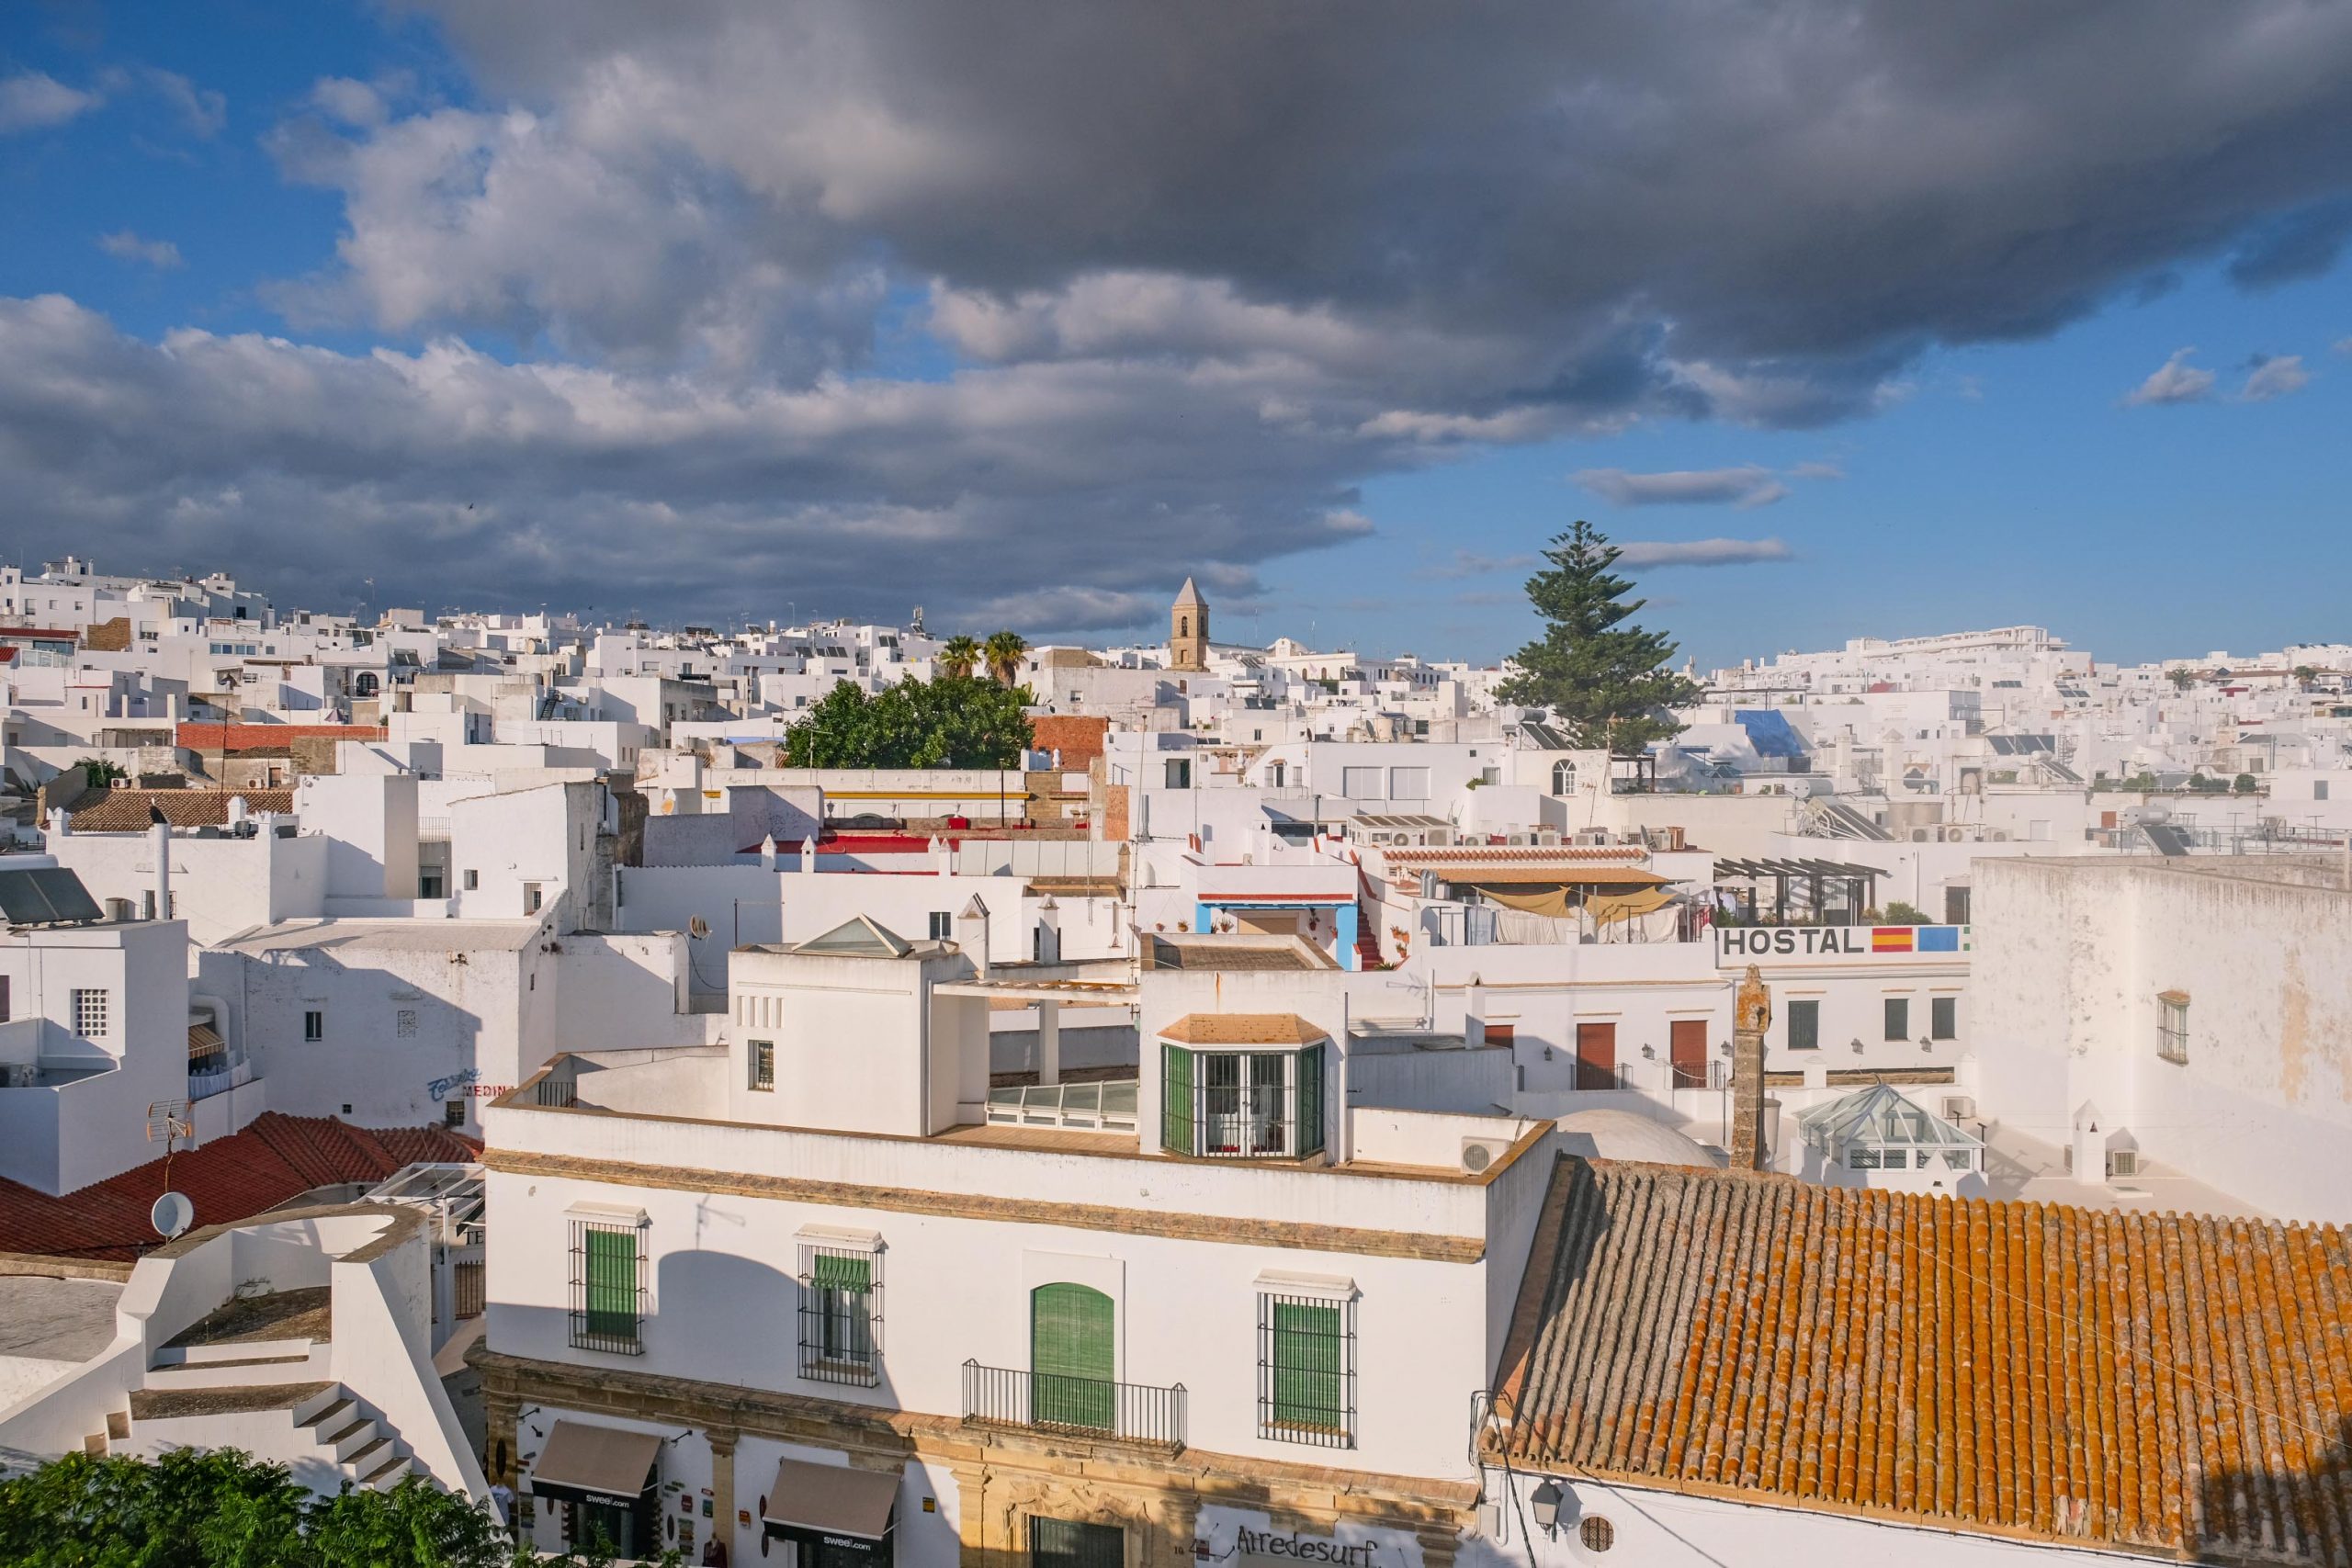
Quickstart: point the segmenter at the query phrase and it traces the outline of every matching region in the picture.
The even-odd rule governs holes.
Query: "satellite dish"
[[[689,935],[696,940],[707,939],[710,933],[710,929],[707,920],[698,915],[690,918],[688,928]]]
[[[166,1239],[175,1239],[186,1232],[193,1223],[195,1213],[192,1201],[185,1195],[176,1191],[167,1191],[156,1201],[151,1211],[151,1221],[154,1229]]]

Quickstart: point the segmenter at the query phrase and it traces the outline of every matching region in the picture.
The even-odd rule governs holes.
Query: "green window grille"
[[[1116,1416],[1114,1306],[1108,1295],[1074,1282],[1040,1286],[1032,1293],[1031,1419],[1035,1424],[1112,1430]]]
[[[1166,1152],[1189,1155],[1195,1153],[1193,1092],[1193,1059],[1192,1051],[1173,1045],[1163,1045],[1162,1145]]]
[[[640,1329],[644,1310],[642,1231],[640,1226],[575,1220],[572,1226],[571,1342],[574,1347],[626,1354],[641,1353]]]
[[[1325,1145],[1324,1083],[1326,1055],[1325,1048],[1317,1044],[1300,1052],[1296,1065],[1297,1096],[1297,1130],[1295,1150],[1299,1155],[1320,1153]]]
[[[1883,1039],[1891,1042],[1904,1041],[1908,1039],[1908,998],[1891,997],[1883,999]]]
[[[1032,1516],[1029,1521],[1029,1541],[1032,1568],[1125,1568],[1124,1531],[1118,1527]]]
[[[1262,1438],[1329,1447],[1351,1447],[1353,1434],[1353,1302],[1326,1298],[1262,1294],[1260,1298],[1260,1348],[1259,1412]]]
[[[800,1374],[812,1381],[872,1386],[878,1381],[879,1291],[875,1255],[865,1250],[820,1247],[808,1250],[808,1271],[801,1280]]]

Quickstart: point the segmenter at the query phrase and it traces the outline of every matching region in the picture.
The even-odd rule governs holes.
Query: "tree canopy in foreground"
[[[413,1474],[389,1492],[360,1489],[321,1499],[292,1480],[286,1465],[260,1462],[234,1450],[179,1450],[155,1460],[71,1454],[0,1484],[0,1561],[17,1568],[600,1568],[612,1561],[608,1549],[544,1558],[514,1542],[489,1510]]]
[[[1033,727],[1023,709],[1030,699],[1027,690],[970,676],[942,674],[928,682],[911,677],[872,695],[848,681],[841,682],[786,734],[786,766],[798,768],[1016,768],[1033,740]]]
[[[1611,570],[1623,552],[1581,519],[1543,552],[1550,565],[1525,584],[1531,604],[1546,625],[1543,634],[1512,656],[1519,671],[1496,689],[1503,702],[1549,708],[1554,721],[1577,748],[1607,748],[1615,755],[1634,755],[1655,740],[1670,739],[1683,728],[1667,710],[1699,700],[1697,684],[1667,667],[1677,649],[1671,639],[1630,622],[1646,601],[1624,601],[1634,583]]]

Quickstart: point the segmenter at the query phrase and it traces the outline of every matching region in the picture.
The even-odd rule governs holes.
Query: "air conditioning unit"
[[[1462,1169],[1467,1174],[1479,1175],[1490,1169],[1506,1153],[1510,1145],[1507,1141],[1496,1138],[1466,1137],[1462,1142],[1460,1162]]]
[[[1910,838],[1912,842],[1923,842],[1931,841],[1933,830],[1926,828],[1913,828],[1910,832]]]
[[[1948,1095],[1941,1098],[1940,1113],[1943,1119],[1955,1123],[1974,1120],[1976,1116],[1976,1104],[1972,1095]]]
[[[1964,835],[1963,829],[1958,827],[1947,827],[1943,831],[1944,841],[1956,843],[1963,840]]]
[[[2139,1175],[2137,1150],[2114,1150],[2108,1153],[2106,1158],[2107,1176],[2109,1179],[2135,1178]]]
[[[2002,842],[2009,841],[2010,833],[2005,829],[1993,829],[1985,835],[1990,841]]]

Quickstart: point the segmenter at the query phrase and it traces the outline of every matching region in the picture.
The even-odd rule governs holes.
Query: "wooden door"
[[[1611,1022],[1579,1022],[1577,1027],[1577,1088],[1580,1089],[1612,1089],[1618,1087],[1616,1075],[1615,1024]]]
[[[1671,1020],[1669,1046],[1673,1089],[1705,1088],[1707,1080],[1707,1021],[1701,1019]]]

